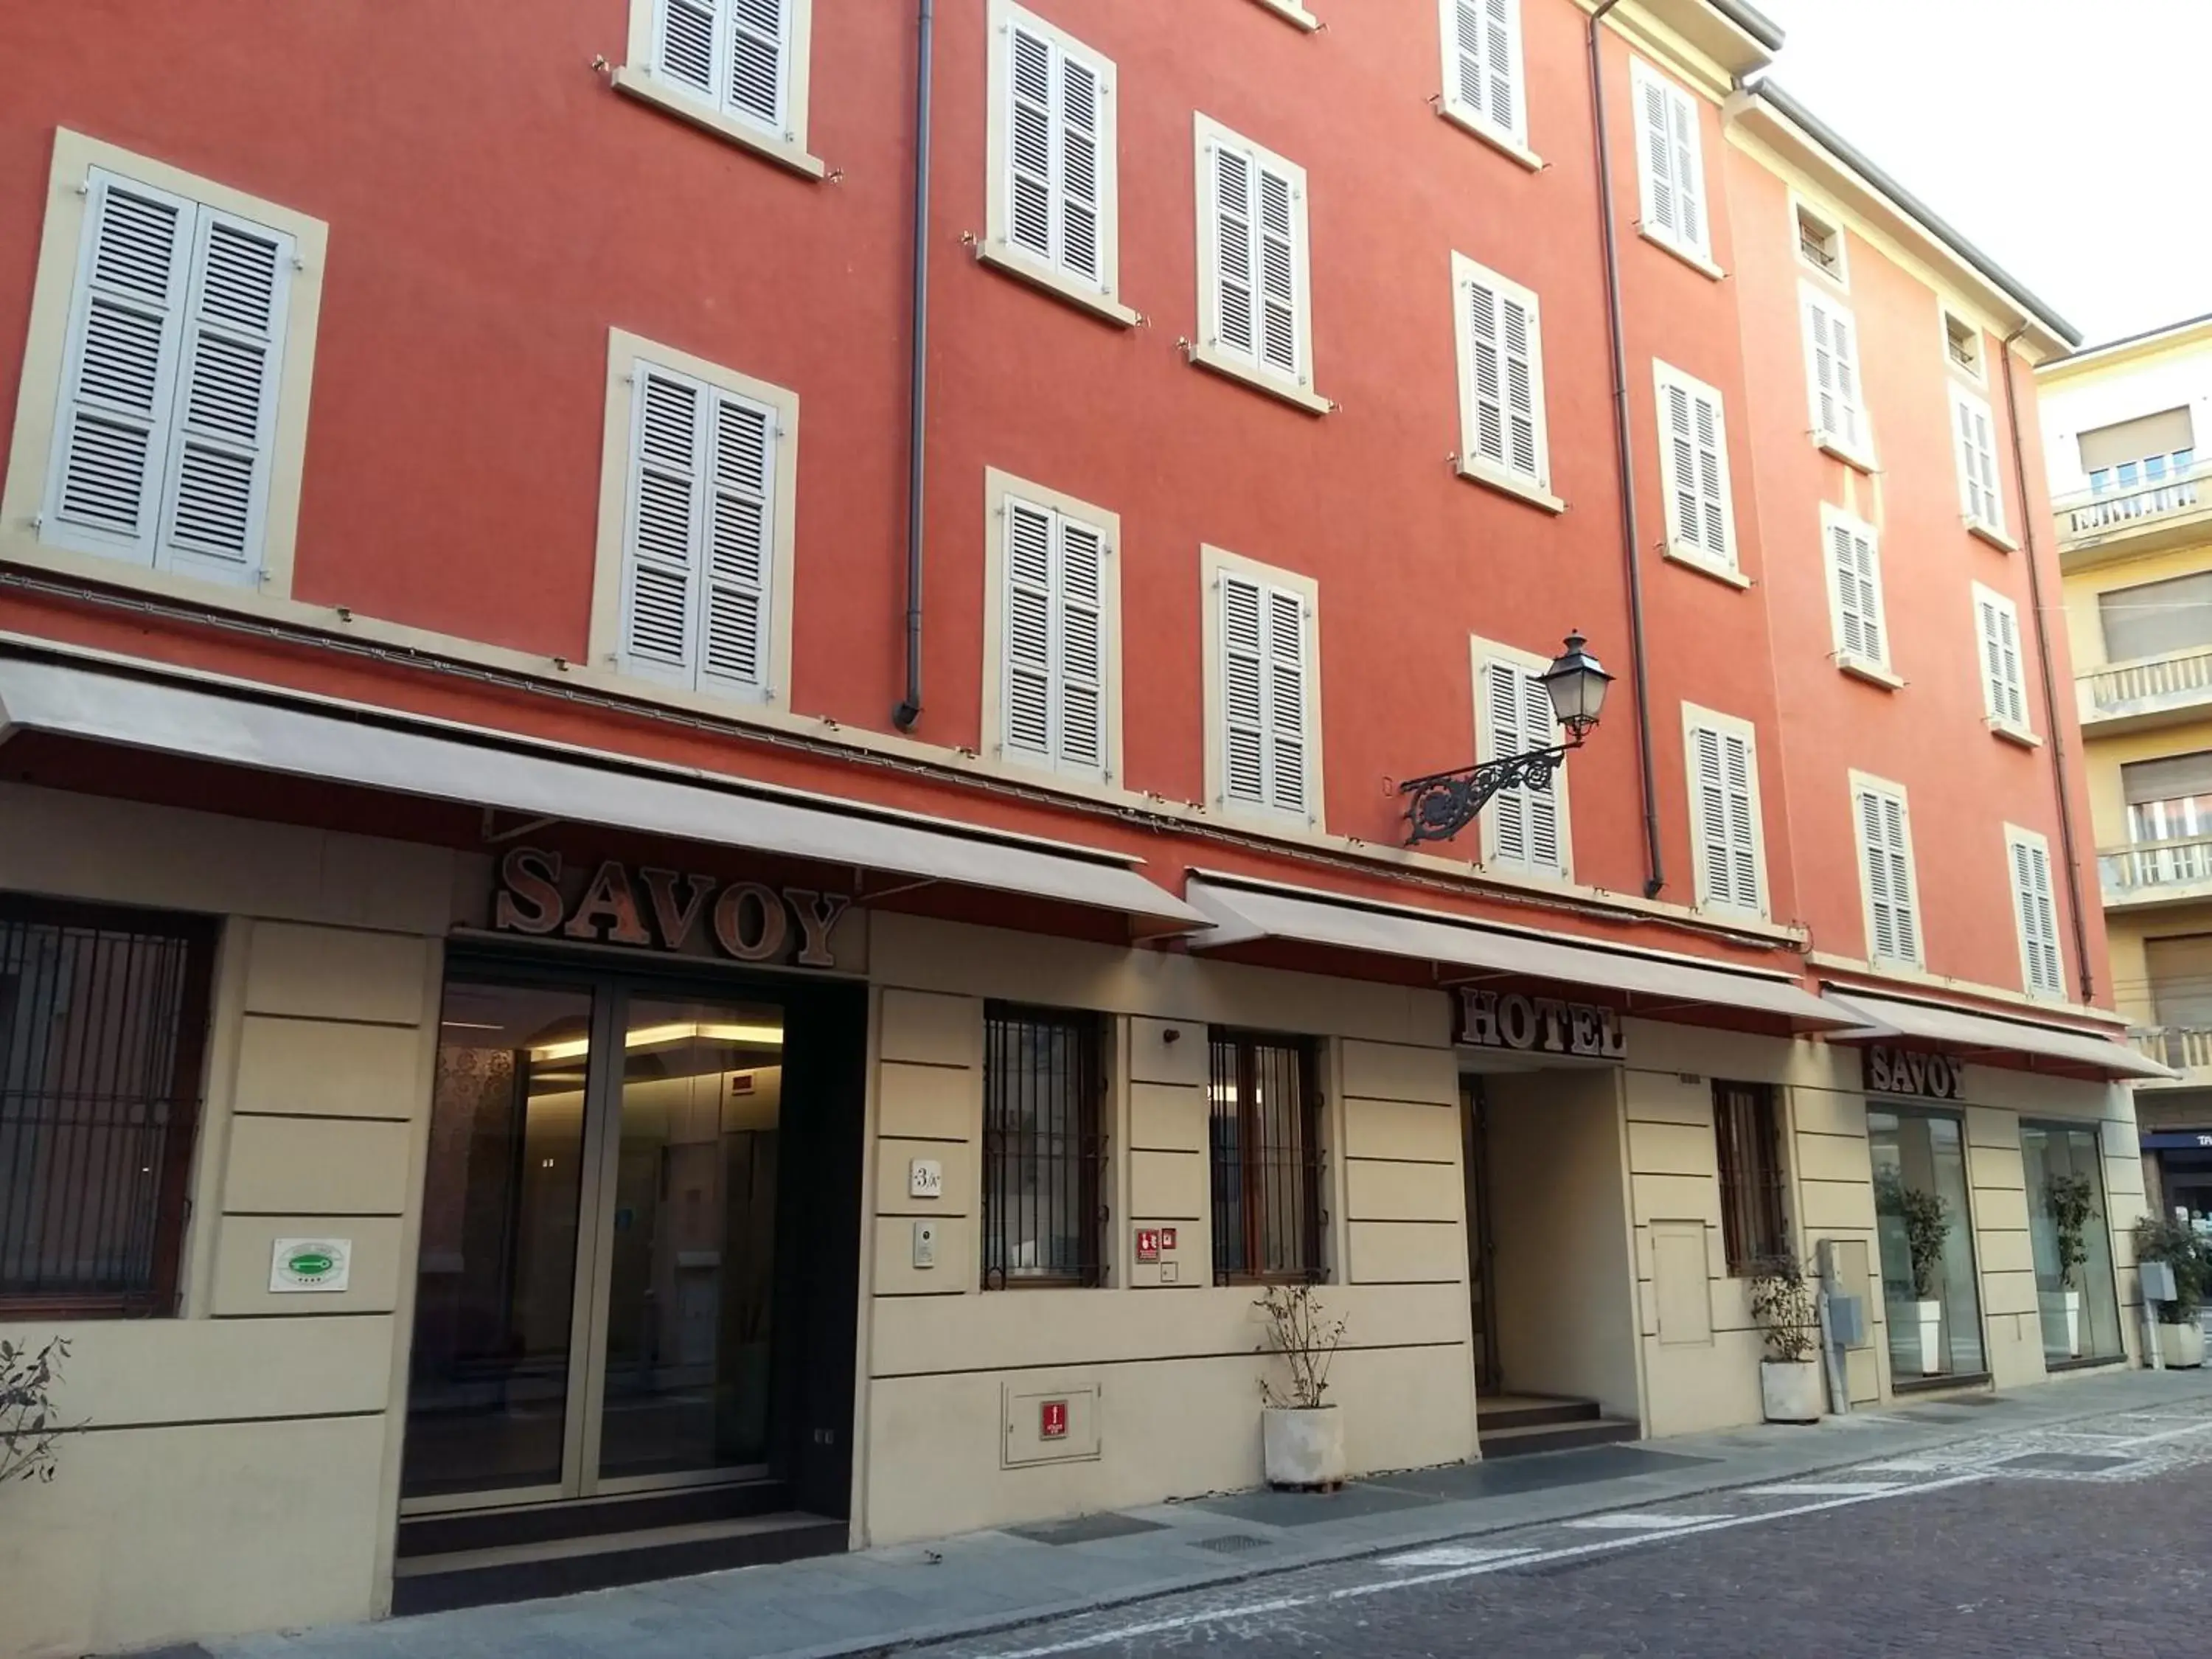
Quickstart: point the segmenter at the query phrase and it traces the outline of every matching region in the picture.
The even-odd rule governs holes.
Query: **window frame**
[[[1789,1181],[1780,1091],[1772,1084],[1715,1078],[1711,1085],[1723,1256],[1729,1278],[1754,1278],[1772,1261],[1793,1255],[1789,1215]],[[1765,1168],[1747,1172],[1739,1167],[1740,1156],[1747,1152]],[[1751,1121],[1729,1121],[1741,1109]]]
[[[1096,1289],[1107,1283],[1106,1207],[1110,1175],[1109,1162],[1109,1016],[1085,1011],[993,1000],[986,1003],[983,1015],[982,1114],[979,1154],[977,1282],[983,1291],[1058,1289]],[[1069,1270],[1015,1272],[1001,1261],[994,1283],[992,1261],[994,1165],[1009,1155],[994,1148],[994,1138],[1009,1132],[994,1126],[994,1024],[1056,1027],[1073,1037],[1079,1049],[1075,1076],[1078,1150],[1058,1156],[1075,1161],[1079,1260]]]
[[[1215,1286],[1328,1283],[1328,1266],[1323,1207],[1327,1150],[1323,1143],[1325,1117],[1321,1079],[1320,1039],[1238,1027],[1217,1026],[1208,1028],[1208,1119],[1207,1158],[1212,1278]],[[1225,1161],[1212,1127],[1224,1103],[1218,1097],[1220,1050],[1226,1047],[1235,1056],[1239,1128],[1254,1116],[1246,1091],[1261,1047],[1288,1050],[1295,1055],[1301,1097],[1297,1107],[1304,1149],[1297,1196],[1304,1211],[1298,1229],[1303,1265],[1285,1270],[1250,1270],[1249,1254],[1255,1232],[1266,1232],[1267,1205],[1254,1199],[1265,1177],[1255,1177],[1256,1161],[1251,1155],[1260,1143],[1240,1131],[1236,1170],[1241,1194],[1238,1207],[1244,1218],[1243,1266],[1224,1266],[1224,1207],[1212,1198],[1220,1186]]]
[[[1010,0],[991,0],[988,15],[988,104],[986,116],[986,227],[975,252],[978,261],[1123,326],[1134,326],[1142,318],[1121,301],[1119,272],[1118,85],[1116,64],[1091,46]],[[1045,40],[1055,52],[1080,62],[1098,82],[1097,157],[1098,281],[1095,283],[1013,242],[1011,237],[1011,106],[1012,93],[1012,41],[1017,29]]]
[[[1553,513],[1564,512],[1565,504],[1553,493],[1540,298],[1534,292],[1460,252],[1451,254],[1457,386],[1459,396],[1460,442],[1455,465],[1461,477],[1512,494]],[[1474,339],[1469,299],[1477,284],[1491,288],[1500,299],[1522,305],[1529,316],[1529,354],[1535,471],[1532,477],[1492,461],[1479,453],[1474,360]]]
[[[1867,961],[1871,964],[1924,972],[1927,957],[1926,930],[1917,879],[1917,863],[1906,790],[1901,785],[1853,769],[1848,773],[1852,838],[1863,902],[1863,925]],[[1911,957],[1877,951],[1873,893],[1869,868],[1869,848],[1863,833],[1863,799],[1869,796],[1895,801],[1902,835],[1906,890],[1905,902],[1916,950]]]
[[[2048,838],[2039,832],[2008,822],[2003,827],[2008,884],[2012,891],[2017,942],[2020,947],[2022,990],[2031,999],[2063,1002],[2069,999],[2066,965],[2061,943],[2058,913],[2059,898]],[[2047,937],[2038,937],[2027,909],[2028,899],[2018,878],[2017,858],[2023,849],[2039,862],[2049,923]],[[2039,954],[2045,952],[2055,977],[2046,978],[2037,964]]]
[[[1938,343],[1948,371],[1951,375],[1963,377],[1974,387],[1986,391],[1988,385],[1988,342],[1986,331],[1960,310],[1939,298],[1937,303],[1939,330]],[[1971,364],[1961,363],[1951,350],[1951,330],[1955,322],[1972,338],[1975,347],[1975,361]]]
[[[1793,257],[1799,269],[1834,285],[1838,291],[1847,295],[1850,289],[1847,234],[1841,216],[1824,208],[1793,187],[1790,195],[1790,226]],[[1825,228],[1833,242],[1835,256],[1833,265],[1822,264],[1805,252],[1803,243],[1804,222],[1808,219]]]
[[[1771,913],[1769,871],[1765,850],[1763,804],[1759,775],[1758,733],[1752,722],[1685,701],[1682,707],[1687,805],[1693,867],[1693,892],[1697,908],[1765,920]],[[1713,854],[1702,832],[1701,789],[1696,752],[1698,733],[1707,729],[1721,738],[1735,737],[1746,744],[1750,818],[1750,843],[1757,902],[1749,908],[1713,895]]]
[[[2008,548],[2011,544],[2005,514],[2004,492],[1999,463],[2000,450],[1996,416],[1989,400],[1954,378],[1947,382],[1951,423],[1951,446],[1960,496],[1961,518],[1966,528]],[[1986,424],[1989,437],[1987,479],[1970,478],[1969,435],[1960,426],[1961,416],[1979,416]],[[1970,491],[1977,487],[1986,492],[1995,507],[1994,518],[1974,513],[1969,501]]]
[[[1484,805],[1478,818],[1481,867],[1486,872],[1506,871],[1538,880],[1571,884],[1575,881],[1570,767],[1567,757],[1552,774],[1549,793],[1555,804],[1555,833],[1559,855],[1557,871],[1540,867],[1530,860],[1508,859],[1498,853],[1498,810],[1503,797],[1519,791],[1504,791]],[[1509,663],[1522,671],[1524,693],[1550,665],[1550,658],[1477,635],[1470,635],[1470,661],[1476,761],[1480,764],[1500,757],[1500,749],[1488,710],[1486,678],[1491,663]],[[1556,736],[1559,729],[1555,720],[1552,727]]]
[[[1196,217],[1197,336],[1188,349],[1192,362],[1273,395],[1312,414],[1328,415],[1335,406],[1315,390],[1310,192],[1305,169],[1199,111],[1194,112],[1194,204]],[[1300,369],[1295,375],[1268,367],[1257,359],[1258,313],[1255,308],[1255,355],[1250,360],[1222,345],[1218,283],[1209,275],[1218,270],[1220,228],[1212,205],[1216,192],[1208,164],[1211,149],[1217,145],[1245,153],[1255,165],[1281,173],[1290,183],[1294,343]]]
[[[208,1115],[208,1066],[215,1040],[216,957],[221,938],[221,921],[210,916],[0,891],[0,921],[155,936],[178,943],[183,951],[183,975],[178,990],[179,1019],[169,1068],[168,1096],[172,1112],[149,1220],[154,1235],[147,1288],[143,1291],[0,1294],[0,1324],[12,1319],[173,1318],[181,1316],[193,1213],[192,1192],[202,1129]]]
[[[781,0],[787,8],[787,60],[785,66],[783,123],[778,131],[701,97],[693,89],[663,76],[659,67],[658,20],[667,0],[630,0],[625,63],[611,70],[611,82],[618,91],[754,153],[795,173],[818,181],[828,175],[828,166],[810,152],[812,0]],[[711,0],[719,13],[730,0]]]
[[[1002,763],[1029,775],[1111,787],[1121,775],[1121,683],[1122,635],[1120,580],[1121,521],[1119,514],[994,467],[985,468],[986,568],[982,735]],[[1012,750],[1006,741],[1006,652],[1007,620],[1009,502],[1023,501],[1098,529],[1103,541],[1101,565],[1101,769],[1070,766],[1056,756],[1050,761]]]
[[[799,393],[619,329],[610,329],[601,470],[599,526],[587,647],[590,664],[627,685],[648,688],[653,696],[724,714],[763,706],[789,708],[792,594],[799,435]],[[765,681],[756,696],[731,688],[702,689],[664,677],[638,673],[628,664],[623,636],[624,586],[632,500],[631,477],[641,365],[646,364],[771,410],[776,418],[771,493],[774,516],[769,542],[767,617],[760,641]]]
[[[1665,533],[1664,552],[1667,557],[1741,588],[1750,585],[1740,565],[1740,548],[1735,517],[1725,398],[1719,390],[1655,356],[1652,362],[1655,392],[1654,409]],[[1699,398],[1709,398],[1714,406],[1717,441],[1716,457],[1727,558],[1717,558],[1701,545],[1684,540],[1678,509],[1678,482],[1672,432],[1667,410],[1669,392],[1680,392],[1692,404],[1692,441],[1694,445],[1694,406]],[[1701,507],[1704,498],[1701,488],[1697,491]]]
[[[2027,647],[2016,601],[1978,580],[1972,587],[1978,672],[1981,683],[1985,722],[1996,735],[2030,744],[2038,741],[2033,727],[2026,662]],[[1999,618],[2010,620],[2010,651],[2014,673],[2003,686],[2019,703],[2020,717],[2016,720],[2004,711],[2000,693],[2002,664],[1993,671],[1990,658],[1992,640],[1983,626],[1984,606],[1995,611]],[[2002,636],[1994,642],[2001,653],[2007,648]]]
[[[293,585],[307,432],[327,252],[327,224],[322,220],[63,127],[57,127],[13,427],[0,493],[0,556],[17,562],[204,603],[222,595],[247,596],[244,601],[289,599]],[[249,580],[176,569],[49,536],[48,489],[60,460],[61,409],[79,268],[91,231],[89,181],[95,170],[290,239],[290,264],[268,449],[266,482],[260,493],[259,554]]]
[[[1325,812],[1318,585],[1315,579],[1259,562],[1210,544],[1200,544],[1200,592],[1204,657],[1205,782],[1207,809],[1258,825],[1323,830]],[[1224,573],[1267,586],[1289,590],[1299,595],[1304,607],[1303,694],[1304,729],[1304,766],[1306,807],[1304,811],[1230,799],[1227,792],[1227,714],[1224,674],[1220,586]]]
[[[1903,684],[1895,673],[1891,629],[1887,616],[1881,535],[1877,527],[1831,503],[1822,502],[1820,514],[1822,566],[1832,624],[1832,658],[1843,671],[1895,690]],[[1845,639],[1845,609],[1838,582],[1834,540],[1838,530],[1867,540],[1869,549],[1877,625],[1882,649],[1878,656],[1851,649]]]
[[[1486,110],[1469,104],[1459,95],[1460,70],[1457,35],[1459,0],[1437,0],[1443,87],[1437,104],[1439,115],[1533,171],[1544,164],[1528,148],[1528,106],[1522,0],[1504,0],[1509,14],[1510,79],[1516,119],[1503,126],[1493,120]]]
[[[1802,353],[1807,382],[1809,434],[1816,447],[1864,472],[1876,470],[1876,453],[1870,414],[1865,393],[1860,325],[1854,309],[1808,280],[1801,278],[1799,287]],[[1850,406],[1856,419],[1856,439],[1830,432],[1822,421],[1814,313],[1818,309],[1848,324],[1850,344],[1849,368],[1855,393]]]
[[[1638,231],[1645,239],[1678,256],[1708,276],[1717,278],[1723,274],[1714,260],[1712,215],[1708,170],[1704,150],[1701,100],[1698,95],[1639,56],[1631,56],[1632,112],[1636,137],[1635,153],[1639,189]],[[1656,217],[1656,180],[1651,171],[1644,106],[1649,89],[1655,87],[1668,103],[1670,121],[1686,106],[1698,178],[1695,194],[1700,235],[1693,240],[1662,225]]]

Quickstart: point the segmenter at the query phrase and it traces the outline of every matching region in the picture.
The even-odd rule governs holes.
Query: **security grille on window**
[[[1101,1280],[1102,1175],[1105,1144],[1099,1127],[1103,1082],[1100,1022],[1094,1016],[993,1004],[986,1013],[982,1283],[986,1290],[1029,1285],[1095,1285]]]
[[[1217,1282],[1314,1280],[1321,1276],[1319,1110],[1311,1048],[1301,1041],[1216,1031],[1210,1043],[1211,1150],[1214,1274]]]
[[[1712,1086],[1725,1258],[1729,1275],[1739,1278],[1757,1273],[1764,1265],[1790,1254],[1785,1214],[1785,1189],[1774,1090],[1770,1085],[1716,1080]]]
[[[2021,945],[2024,987],[2030,995],[2063,998],[2067,990],[2059,949],[2049,850],[2043,837],[2014,830],[2007,836],[2016,918]]]
[[[1225,570],[1218,577],[1221,705],[1224,722],[1223,787],[1227,802],[1310,817],[1308,712],[1309,618],[1304,598],[1297,592]]]
[[[2027,703],[2017,610],[2012,601],[1978,584],[1973,592],[1983,665],[1985,710],[1992,723],[2017,732],[2027,730]]]
[[[2002,532],[2004,520],[1991,413],[1987,402],[1955,387],[1953,392],[1954,440],[1963,513],[1967,523]]]
[[[775,513],[777,413],[770,407],[641,362],[633,369],[634,408],[629,500],[625,526],[620,657],[624,671],[675,685],[748,698],[770,695],[769,643]]]
[[[1795,216],[1800,258],[1822,273],[1840,282],[1845,277],[1843,234],[1839,228],[1801,204],[1797,208]]]
[[[1201,146],[1200,187],[1209,233],[1201,238],[1202,250],[1211,255],[1210,268],[1201,269],[1201,324],[1212,346],[1231,361],[1302,386],[1308,379],[1307,227],[1304,172],[1225,131],[1214,131]]]
[[[1983,338],[1980,329],[1973,324],[1946,310],[1943,313],[1946,356],[1952,365],[1979,380],[1984,374]]]
[[[1644,231],[1699,259],[1709,257],[1709,228],[1705,210],[1700,124],[1697,100],[1638,59],[1633,65],[1634,94],[1641,141],[1638,147]]]
[[[1885,787],[1862,786],[1855,791],[1854,809],[1859,841],[1869,922],[1869,951],[1871,958],[1917,967],[1921,951],[1907,805],[1903,794]]]
[[[1009,496],[1005,501],[1004,739],[1007,754],[1014,757],[1103,780],[1107,776],[1104,572],[1108,547],[1103,529],[1037,504]]]
[[[1856,345],[1857,331],[1854,316],[1808,286],[1802,292],[1813,434],[1856,456],[1863,456],[1868,447],[1868,429],[1862,398]]]
[[[1006,77],[1006,221],[1001,232],[1010,247],[1102,293],[1112,287],[1105,257],[1106,221],[1112,210],[1114,161],[1107,64],[1076,51],[1056,33],[1024,18],[1009,23],[1001,39],[1009,60]]]
[[[1824,526],[1834,605],[1836,647],[1844,659],[1886,669],[1890,662],[1881,588],[1877,536],[1871,526],[1836,514],[1828,516]]]
[[[1486,862],[1564,878],[1568,872],[1565,827],[1567,775],[1563,766],[1543,790],[1521,785],[1499,792],[1486,808]],[[1555,708],[1538,672],[1509,657],[1493,656],[1482,662],[1479,675],[1484,760],[1502,758],[1553,745],[1560,741]]]
[[[1545,489],[1549,487],[1548,448],[1546,429],[1540,308],[1534,293],[1461,256],[1455,255],[1458,301],[1462,313],[1462,469],[1504,474]]]
[[[68,320],[55,443],[39,534],[45,542],[223,582],[250,585],[260,578],[287,309],[295,251],[292,237],[225,212],[94,167],[88,177],[88,210]]]
[[[657,0],[655,72],[662,80],[709,103],[731,116],[778,137],[787,137],[793,0]]]
[[[187,918],[0,898],[0,1318],[16,1310],[59,1317],[174,1313],[207,1019],[212,929]]]
[[[1441,0],[1445,57],[1445,108],[1451,114],[1518,145],[1526,143],[1526,113],[1522,92],[1521,0]]]
[[[1664,363],[1655,362],[1655,380],[1661,425],[1661,458],[1670,545],[1676,553],[1694,562],[1734,570],[1736,566],[1724,413],[1719,392]]]

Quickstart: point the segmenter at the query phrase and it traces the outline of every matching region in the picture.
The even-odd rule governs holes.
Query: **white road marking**
[[[1864,1482],[1800,1482],[1747,1487],[1740,1490],[1751,1495],[1790,1497],[1837,1497],[1875,1495],[1899,1489],[1900,1483],[1894,1481]]]
[[[2110,1443],[2111,1449],[2142,1446],[2174,1439],[2212,1430],[2212,1418],[2170,1430],[2116,1441]]]
[[[1565,1526],[1579,1528],[1622,1530],[1674,1530],[1729,1517],[1711,1514],[1690,1515],[1644,1511],[1594,1515],[1565,1522]]]
[[[991,1659],[1052,1659],[1055,1656],[1092,1650],[1140,1636],[1188,1630],[1311,1606],[1352,1600],[1562,1560],[1588,1557],[1703,1533],[1714,1532],[1875,1502],[1888,1497],[1930,1492],[1978,1482],[1986,1477],[1979,1474],[1967,1474],[1913,1486],[1887,1486],[1876,1492],[1823,1499],[1759,1514],[1696,1520],[1693,1524],[1669,1533],[1640,1531],[1555,1549],[1516,1553],[1509,1557],[1304,1595],[1287,1596],[1225,1608],[1114,1627],[1099,1633],[993,1656]]]
[[[1424,1568],[1468,1566],[1531,1554],[1529,1549],[1500,1549],[1455,1545],[1445,1545],[1418,1549],[1383,1558],[1381,1565],[1405,1568]]]
[[[1855,1466],[1859,1472],[1870,1474],[1917,1474],[1940,1472],[1954,1467],[1948,1463],[1929,1460],[1893,1460],[1864,1463]]]

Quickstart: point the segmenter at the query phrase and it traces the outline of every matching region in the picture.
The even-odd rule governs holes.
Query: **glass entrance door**
[[[1467,1075],[1462,1079],[1463,1158],[1474,1367],[1478,1394],[1497,1394],[1501,1386],[1497,1341],[1490,1200],[1486,1103],[1481,1078]]]
[[[744,1477],[768,1463],[771,1317],[783,1069],[784,1012],[775,1001],[672,997],[615,981],[544,987],[455,980],[447,992],[433,1107],[402,1494],[413,1509],[535,1501]]]

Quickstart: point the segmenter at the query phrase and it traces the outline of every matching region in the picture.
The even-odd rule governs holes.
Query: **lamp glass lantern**
[[[1572,742],[1578,744],[1598,722],[1612,676],[1585,648],[1587,641],[1579,633],[1571,633],[1564,640],[1565,650],[1540,678],[1551,700],[1558,722],[1568,732]]]

